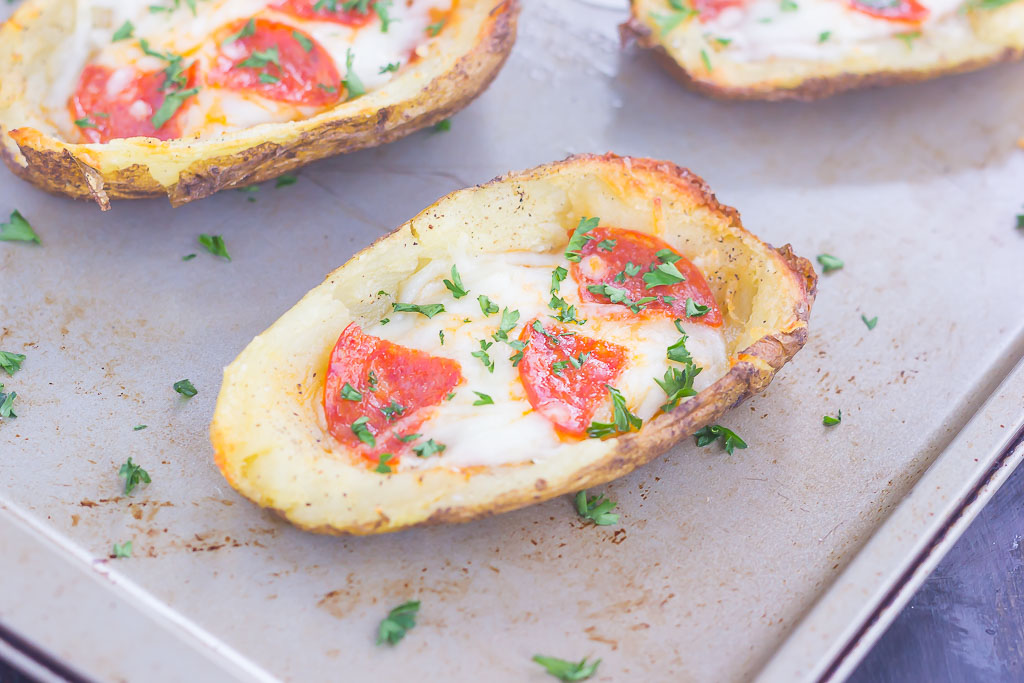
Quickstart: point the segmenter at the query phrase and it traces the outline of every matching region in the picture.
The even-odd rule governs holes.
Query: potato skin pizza
[[[622,27],[624,38],[634,38],[640,46],[653,49],[661,64],[688,88],[721,99],[814,100],[852,89],[925,80],[1019,58],[1024,54],[1024,0],[759,0],[631,0],[631,19]]]
[[[159,0],[26,0],[0,29],[0,157],[14,173],[48,191],[96,201],[106,210],[112,199],[167,195],[176,206],[218,191],[268,180],[317,159],[386,143],[442,120],[466,106],[489,85],[506,60],[515,38],[519,0]]]
[[[218,466],[235,489],[304,529],[326,533],[369,534],[434,523],[466,521],[511,510],[614,479],[644,464],[764,387],[804,344],[817,281],[811,265],[786,247],[775,249],[745,231],[735,210],[719,204],[701,178],[669,162],[609,155],[579,155],[450,194],[352,258],[248,345],[226,370],[210,432]]]

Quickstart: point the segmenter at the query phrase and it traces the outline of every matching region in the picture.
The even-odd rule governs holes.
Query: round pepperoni
[[[263,19],[250,19],[225,28],[218,52],[212,63],[208,79],[211,84],[234,90],[252,92],[273,100],[300,105],[323,106],[335,103],[341,95],[341,79],[332,58],[316,41],[288,25]]]
[[[355,27],[363,26],[369,23],[373,17],[373,0],[352,3],[344,0],[280,0],[272,5],[273,8],[301,19],[309,19],[333,22]]]
[[[358,325],[351,323],[342,332],[331,355],[325,385],[324,405],[329,433],[339,442],[359,452],[372,463],[378,463],[381,453],[392,453],[389,465],[397,464],[400,455],[416,444],[411,440],[405,442],[400,438],[416,432],[426,416],[421,409],[440,404],[462,379],[460,363],[450,359],[437,357],[363,333]]]
[[[929,9],[922,5],[916,0],[849,0],[850,5],[853,9],[872,16],[899,22],[918,23],[924,21],[929,15]]]
[[[533,408],[553,423],[558,431],[573,436],[585,436],[597,410],[608,399],[609,393],[606,385],[612,384],[622,371],[627,357],[627,350],[619,345],[581,335],[556,326],[545,326],[536,320],[523,328],[519,339],[529,342],[518,365],[519,375],[529,401]]]
[[[80,77],[78,86],[69,101],[69,111],[82,135],[88,142],[99,143],[114,139],[144,136],[166,140],[181,137],[180,117],[183,111],[195,101],[193,95],[180,99],[180,104],[166,120],[154,119],[169,93],[164,90],[166,75],[164,71],[141,72],[130,66],[114,69],[104,66],[91,64],[86,66]],[[196,68],[194,63],[185,71],[186,83],[180,90],[189,92],[194,86]]]
[[[572,264],[572,274],[579,286],[579,295],[584,302],[619,303],[639,311],[653,312],[677,318],[687,318],[687,299],[691,299],[698,307],[707,307],[706,313],[688,318],[712,327],[722,326],[722,315],[709,286],[700,270],[663,241],[648,234],[624,229],[597,227],[586,233],[589,239],[580,250],[580,262]]]
[[[699,18],[703,23],[714,19],[724,10],[731,7],[740,7],[747,4],[747,0],[695,0],[694,7],[698,13]]]

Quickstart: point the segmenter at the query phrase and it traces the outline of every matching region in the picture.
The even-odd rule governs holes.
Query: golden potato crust
[[[1024,2],[1018,1],[994,10],[970,10],[973,39],[961,47],[940,42],[914,53],[895,37],[881,59],[868,60],[853,56],[835,63],[777,59],[751,65],[729,60],[727,52],[717,51],[711,37],[703,33],[697,20],[662,37],[650,19],[652,8],[663,10],[664,0],[631,0],[631,18],[619,28],[623,42],[635,41],[641,47],[651,49],[657,61],[677,80],[689,89],[719,100],[813,101],[856,89],[888,86],[929,80],[943,76],[969,72],[1024,57]],[[712,55],[713,68],[708,71],[701,52]]]
[[[167,195],[175,207],[222,190],[269,180],[316,160],[390,142],[442,120],[461,110],[493,81],[506,60],[515,39],[519,0],[461,0],[429,56],[386,86],[306,120],[260,126],[206,140],[162,140],[131,138],[100,144],[82,144],[63,142],[26,100],[30,80],[46,74],[43,55],[54,51],[51,42],[69,27],[66,0],[29,0],[0,29],[0,157],[16,175],[50,192],[82,199],[93,199],[106,211],[111,199],[131,199]]]
[[[770,383],[774,375],[804,344],[817,281],[812,265],[785,247],[776,250],[745,231],[735,210],[720,204],[700,177],[671,163],[610,155],[576,155],[563,161],[500,177],[487,184],[451,193],[349,260],[250,344],[227,369],[210,430],[216,463],[232,486],[261,506],[271,508],[299,527],[320,533],[370,534],[441,522],[462,522],[504,512],[614,479],[649,461]],[[722,312],[731,369],[719,380],[669,413],[655,416],[640,431],[604,440],[586,439],[543,461],[459,469],[438,467],[380,475],[360,463],[328,434],[321,400],[328,359],[340,330],[352,321],[365,324],[383,317],[385,304],[375,292],[392,290],[432,258],[448,258],[448,246],[457,235],[465,235],[476,252],[561,249],[580,215],[598,216],[609,224],[656,234],[691,258],[698,258]]]

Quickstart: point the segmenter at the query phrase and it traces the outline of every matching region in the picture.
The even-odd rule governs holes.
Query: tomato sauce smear
[[[592,292],[588,287],[606,285],[626,292],[630,301],[636,302],[645,297],[657,297],[657,300],[641,304],[641,311],[685,319],[714,327],[722,326],[722,315],[706,280],[698,268],[660,239],[645,233],[618,228],[596,227],[587,234],[590,238],[580,250],[581,260],[572,265],[571,272],[579,287],[579,296],[583,302],[612,303],[606,294]],[[654,267],[665,265],[667,252],[673,255],[675,267],[686,280],[672,284],[659,284],[649,288],[643,277]],[[709,307],[704,315],[687,318],[685,301],[691,297],[697,305]]]
[[[231,42],[224,42],[231,35],[239,32],[246,33],[247,21],[241,21],[224,28],[218,53],[213,60],[207,78],[210,84],[232,90],[254,93],[272,100],[298,105],[321,107],[337,102],[342,94],[341,78],[333,59],[318,42],[286,24],[265,19],[252,19],[254,29],[251,35],[242,35]]]
[[[426,417],[423,409],[440,404],[462,379],[461,367],[457,361],[438,357],[367,334],[355,323],[351,323],[342,332],[331,354],[325,384],[324,405],[329,433],[345,446],[357,451],[370,463],[377,464],[382,453],[391,453],[394,457],[386,463],[391,466],[398,463],[402,452],[408,452],[418,441],[402,442],[399,437],[415,433]],[[364,427],[374,436],[375,444],[371,446],[362,441],[352,428],[353,423],[364,417],[369,418]],[[342,396],[346,383],[362,395],[357,401]]]
[[[366,5],[366,13],[360,12],[356,5],[352,5],[351,9],[345,9],[345,0],[282,0],[273,4],[272,8],[298,18],[333,22],[355,27],[364,26],[370,22],[375,15],[374,8],[375,2],[371,0]]]
[[[628,354],[627,349],[616,344],[582,335],[558,326],[540,324],[544,332],[537,330],[538,320],[524,326],[519,339],[528,342],[518,366],[519,375],[531,406],[554,424],[559,433],[575,437],[585,436],[596,412],[610,398],[606,384],[613,384],[625,366]]]
[[[195,100],[194,96],[185,99],[178,110],[157,129],[153,123],[153,117],[163,104],[166,94],[163,90],[167,76],[162,70],[143,72],[129,66],[116,69],[91,63],[84,68],[77,87],[68,104],[71,115],[82,136],[90,143],[101,143],[116,139],[135,137],[151,137],[163,140],[181,138],[181,115]],[[185,71],[186,81],[183,90],[192,88],[195,84],[196,68],[194,63]]]
[[[930,13],[929,9],[915,0],[863,0],[848,0],[849,6],[853,9],[872,16],[893,21],[911,23],[919,23],[927,19]]]
[[[701,22],[706,22],[715,19],[723,11],[728,8],[735,7],[741,7],[749,3],[747,0],[695,0],[694,5],[694,9],[698,12],[698,16]]]

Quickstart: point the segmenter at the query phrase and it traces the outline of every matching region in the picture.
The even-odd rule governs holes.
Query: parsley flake
[[[587,431],[590,438],[600,438],[611,435],[624,433],[640,429],[643,423],[642,419],[631,413],[628,408],[624,397],[618,390],[610,385],[605,384],[611,396],[613,405],[613,423],[592,422]]]
[[[7,394],[0,393],[0,418],[17,418],[17,416],[13,410],[13,405],[14,401],[17,397],[17,393],[13,391]]]
[[[583,681],[593,676],[602,660],[598,659],[588,664],[586,657],[578,662],[572,662],[555,657],[536,655],[531,660],[544,667],[547,673],[561,681],[570,682]]]
[[[313,47],[313,42],[303,33],[297,30],[293,30],[291,34],[294,39],[298,42],[303,50],[308,53],[312,51]]]
[[[112,42],[116,42],[133,37],[134,29],[134,25],[129,21],[125,21],[115,32],[112,37]]]
[[[386,643],[393,646],[403,639],[408,631],[414,627],[420,606],[420,601],[408,601],[390,610],[388,614],[381,622],[378,628],[377,646]]]
[[[827,273],[841,269],[845,266],[843,261],[829,254],[824,253],[817,256],[817,260],[822,267],[822,272]]]
[[[721,438],[723,449],[729,454],[733,454],[735,448],[744,449],[748,448],[746,442],[742,439],[734,432],[720,425],[710,425],[698,430],[694,435],[697,447],[704,447]]]
[[[701,317],[707,314],[710,310],[710,306],[697,304],[692,298],[687,298],[686,303],[686,314],[688,318]]]
[[[350,428],[353,433],[359,440],[372,448],[376,446],[376,440],[373,434],[369,429],[367,425],[369,418],[364,415],[353,422]]]
[[[472,403],[474,406],[493,405],[494,403],[493,399],[489,395],[476,391],[472,391],[480,398]]]
[[[874,329],[877,324],[878,320],[878,316],[872,317],[874,318],[869,319],[862,313],[861,318],[862,320],[867,327],[869,331]]]
[[[601,240],[597,245],[597,248],[604,251],[611,252],[615,247],[617,243],[617,240],[611,239]]]
[[[582,257],[580,251],[587,241],[593,239],[588,233],[599,225],[599,218],[595,217],[588,218],[581,217],[580,222],[574,230],[567,245],[564,255],[566,259],[572,262],[580,262]]]
[[[479,295],[478,300],[481,310],[485,316],[488,316],[499,311],[499,307],[485,295]]]
[[[353,69],[354,55],[350,47],[346,53],[346,78],[342,81],[347,93],[347,101],[354,99],[366,93],[365,87],[360,79]]]
[[[520,318],[520,314],[518,310],[510,311],[507,307],[502,310],[502,317],[497,331],[491,335],[495,341],[508,342],[508,333],[517,325]]]
[[[380,410],[388,421],[393,421],[402,415],[405,411],[406,407],[396,401],[397,400],[392,399],[391,403],[387,406],[382,407]]]
[[[450,291],[456,300],[465,296],[469,293],[464,287],[460,274],[459,274],[455,265],[453,265],[451,269],[452,280],[445,279],[443,282],[444,286]]]
[[[210,254],[221,257],[231,262],[231,257],[227,250],[223,237],[219,235],[199,234],[198,241]]]
[[[619,519],[619,514],[611,512],[618,504],[606,499],[604,495],[588,496],[586,490],[581,490],[576,494],[575,504],[578,515],[582,518],[590,520],[599,526],[606,526],[616,524]]]
[[[26,355],[5,351],[0,351],[0,368],[7,372],[10,377],[17,371],[21,369],[21,364],[26,360]]]
[[[132,554],[132,548],[133,542],[129,540],[120,544],[114,543],[112,555],[117,559],[126,558],[130,558]]]
[[[151,478],[147,471],[133,462],[130,456],[126,462],[122,464],[118,472],[118,477],[125,477],[124,493],[130,496],[132,492],[140,483],[151,484]]]
[[[451,130],[451,122],[448,118],[440,121],[435,124],[432,129],[435,132],[447,132]]]
[[[445,311],[444,304],[430,304],[422,305],[396,302],[391,304],[395,312],[409,312],[418,313],[425,316],[429,319],[440,313]]]
[[[18,210],[14,210],[10,215],[9,222],[4,223],[0,223],[0,241],[12,241],[33,242],[41,245],[41,240],[29,223]]]
[[[377,465],[374,471],[378,473],[387,474],[393,472],[391,466],[387,464],[394,456],[390,453],[384,453],[379,456]]]
[[[228,45],[242,38],[254,35],[255,31],[255,18],[250,18],[244,26],[236,32],[228,36],[222,43],[222,45]]]
[[[494,372],[494,363],[486,351],[494,344],[492,342],[488,342],[485,340],[480,340],[480,350],[471,353],[472,357],[478,357],[491,374]]]
[[[445,444],[436,443],[433,439],[429,439],[425,442],[412,448],[413,452],[419,457],[429,457],[443,452],[446,448]]]
[[[838,412],[836,418],[828,415],[823,416],[822,421],[823,426],[835,426],[840,424],[842,420],[841,408]]]
[[[197,390],[189,379],[184,379],[178,381],[173,384],[173,390],[187,398],[193,397],[198,394]]]
[[[341,398],[351,401],[362,401],[362,393],[355,389],[350,383],[346,382],[340,391]]]
[[[644,274],[642,278],[646,285],[646,289],[650,289],[656,286],[667,285],[673,285],[687,280],[680,272],[673,262],[666,262],[652,267],[650,271]]]

